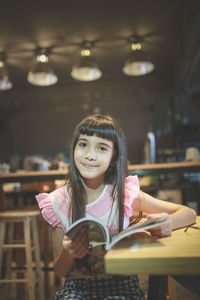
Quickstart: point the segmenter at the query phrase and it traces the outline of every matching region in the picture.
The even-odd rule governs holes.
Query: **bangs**
[[[102,125],[101,122],[93,122],[86,124],[81,124],[80,128],[79,129],[80,134],[86,135],[89,136],[95,136],[113,141],[116,141],[116,132],[112,124],[105,123],[105,120]]]

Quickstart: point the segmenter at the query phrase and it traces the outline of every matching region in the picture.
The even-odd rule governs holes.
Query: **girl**
[[[76,128],[72,145],[70,163],[65,186],[58,189],[49,194],[43,193],[36,196],[44,218],[53,228],[54,269],[57,275],[66,277],[64,289],[56,293],[56,299],[105,299],[118,299],[123,300],[144,299],[144,294],[139,288],[137,276],[116,276],[104,274],[103,263],[104,248],[101,244],[93,248],[89,247],[87,230],[83,230],[72,240],[63,233],[71,223],[85,215],[100,219],[108,228],[112,236],[129,225],[129,220],[133,215],[134,211],[141,211],[146,213],[148,218],[156,218],[160,221],[166,220],[165,225],[151,230],[151,234],[155,236],[169,236],[174,229],[195,223],[196,214],[191,208],[156,199],[140,190],[138,176],[128,176],[126,149],[124,135],[120,127],[109,115],[91,115],[83,120]]]

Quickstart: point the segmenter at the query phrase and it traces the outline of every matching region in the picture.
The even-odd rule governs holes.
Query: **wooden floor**
[[[0,285],[0,299],[5,300],[28,300],[27,296],[26,295],[22,296],[17,296],[17,292],[16,288],[13,284],[8,286],[4,284],[5,285]],[[174,287],[176,292],[173,298],[168,296],[167,295],[166,300],[200,300],[200,294],[199,297],[197,295],[193,295],[182,286],[178,283],[174,281]],[[62,288],[64,281],[55,280],[55,276],[54,276],[53,272],[49,272],[48,277],[48,294],[45,298],[44,300],[54,300],[55,298],[55,294],[56,290],[62,289]],[[145,275],[141,275],[139,276],[140,286],[141,288],[144,292],[146,296],[145,300],[147,300],[148,278],[149,277]],[[20,292],[24,294],[24,290]],[[36,294],[36,299],[38,299]],[[19,290],[18,293],[19,295]]]

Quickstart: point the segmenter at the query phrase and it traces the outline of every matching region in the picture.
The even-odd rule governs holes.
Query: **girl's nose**
[[[89,160],[96,160],[96,154],[95,150],[91,149],[89,149],[89,150],[86,154],[86,158]]]

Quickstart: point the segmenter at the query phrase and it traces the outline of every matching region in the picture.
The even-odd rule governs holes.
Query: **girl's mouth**
[[[82,163],[83,166],[88,169],[92,169],[97,167],[97,165],[93,165]]]

